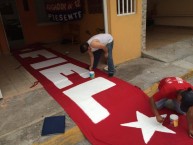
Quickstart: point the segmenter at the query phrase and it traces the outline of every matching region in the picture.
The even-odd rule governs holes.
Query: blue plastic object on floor
[[[65,116],[53,116],[51,117],[46,117],[44,120],[42,131],[41,135],[43,136],[48,135],[55,134],[64,133],[65,131]]]

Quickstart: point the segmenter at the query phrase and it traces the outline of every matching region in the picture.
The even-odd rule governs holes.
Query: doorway
[[[166,1],[154,0],[149,0],[147,1],[147,5],[146,34],[146,50],[158,49],[167,45],[177,43],[175,42],[183,41],[189,39],[191,39],[193,34],[193,24],[192,20],[193,16],[193,10],[192,8],[193,0],[188,0],[187,4],[182,2],[183,1],[170,0]]]
[[[24,45],[24,38],[22,30],[22,25],[21,27],[19,16],[18,14],[15,0],[1,0],[0,3],[0,12],[2,19],[2,20],[4,27],[8,42],[10,49],[10,51],[14,51],[12,50],[17,49],[20,47]]]

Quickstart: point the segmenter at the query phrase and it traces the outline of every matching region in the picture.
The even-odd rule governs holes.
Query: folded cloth
[[[53,116],[51,117],[46,117],[44,120],[42,131],[41,135],[43,136],[47,135],[54,134],[64,133],[65,131],[65,116]]]

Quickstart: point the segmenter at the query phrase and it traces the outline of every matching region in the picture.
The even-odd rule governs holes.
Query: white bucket
[[[90,71],[89,74],[91,79],[94,79],[95,77],[95,72],[94,71]]]

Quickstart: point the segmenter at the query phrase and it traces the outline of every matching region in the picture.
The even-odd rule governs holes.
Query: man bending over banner
[[[173,108],[177,113],[186,115],[188,127],[188,130],[189,136],[193,138],[193,90],[193,86],[184,80],[178,77],[169,77],[162,79],[159,84],[158,89],[159,91],[155,93],[151,98],[150,96],[150,102],[153,112],[155,115],[158,122],[162,123],[164,120],[165,119],[161,117],[158,111],[158,109],[162,109],[164,107],[168,107],[166,102],[170,99],[171,99],[172,104]]]
[[[115,68],[114,70],[114,65],[112,56],[113,44],[113,37],[109,34],[97,34],[92,37],[86,42],[80,45],[80,49],[81,53],[83,53],[88,52],[88,53],[90,57],[90,63],[89,70],[92,70],[96,68],[98,64],[100,57],[102,53],[103,50],[104,52],[104,54],[107,59],[108,71],[109,78],[110,76],[111,78],[114,74]]]

